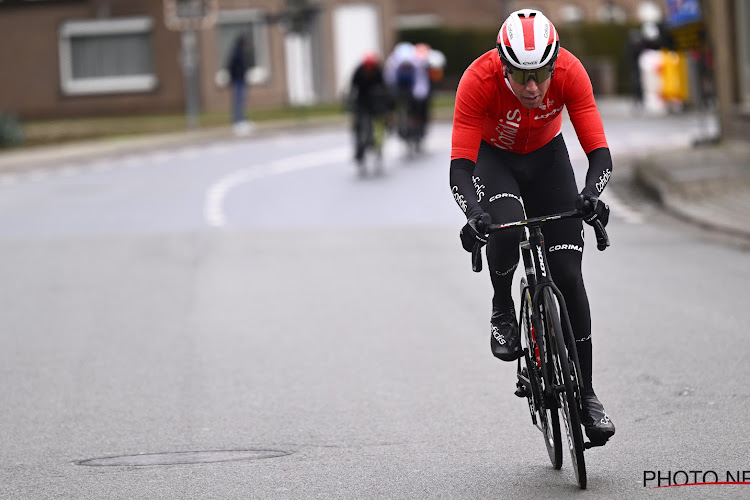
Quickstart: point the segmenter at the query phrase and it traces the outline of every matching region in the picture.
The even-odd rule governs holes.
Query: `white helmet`
[[[523,70],[532,70],[541,68],[554,63],[558,55],[560,46],[558,33],[551,22],[540,11],[532,9],[524,9],[512,13],[505,21],[498,32],[497,41],[497,48],[500,57],[506,65]]]

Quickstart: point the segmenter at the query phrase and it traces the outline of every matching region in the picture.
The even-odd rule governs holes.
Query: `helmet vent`
[[[519,67],[520,67],[520,61],[511,47],[506,47],[510,60],[509,62],[512,62],[514,66]]]
[[[550,53],[550,52],[552,49],[552,45],[547,45],[547,46],[542,56],[541,61],[547,60],[546,59]]]

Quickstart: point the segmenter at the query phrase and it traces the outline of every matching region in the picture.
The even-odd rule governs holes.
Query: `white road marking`
[[[347,147],[302,154],[277,160],[270,163],[265,168],[256,166],[246,168],[234,172],[222,178],[210,186],[205,197],[204,210],[204,218],[210,227],[222,227],[227,225],[226,215],[223,208],[225,199],[230,191],[238,186],[251,181],[271,176],[299,170],[324,166],[334,163],[348,160],[351,155],[351,148]]]
[[[333,162],[347,161],[351,154],[351,148],[337,148],[329,150],[313,152],[277,160],[271,163],[270,167],[273,174],[278,174],[296,170],[304,169],[328,165]]]
[[[236,186],[255,179],[264,177],[266,173],[259,171],[251,171],[246,169],[234,173],[224,177],[210,187],[205,198],[204,209],[204,217],[210,227],[221,227],[226,225],[226,217],[223,210],[223,204],[228,192]]]

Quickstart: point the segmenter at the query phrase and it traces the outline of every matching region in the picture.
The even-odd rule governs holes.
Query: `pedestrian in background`
[[[249,68],[245,35],[239,35],[233,44],[227,64],[227,70],[229,74],[229,78],[232,91],[232,120],[234,133],[237,135],[247,135],[251,130],[251,124],[248,120],[246,114],[246,98],[249,88],[246,75]]]
[[[631,29],[628,34],[628,39],[624,48],[624,60],[630,79],[630,89],[633,100],[633,108],[634,112],[639,113],[643,111],[643,96],[642,75],[639,60],[641,54],[645,48],[645,44],[639,29]]]

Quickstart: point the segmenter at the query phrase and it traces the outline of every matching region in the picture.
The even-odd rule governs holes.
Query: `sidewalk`
[[[0,149],[0,174],[22,172],[42,168],[53,168],[92,158],[104,158],[183,145],[198,145],[216,141],[241,141],[250,140],[283,130],[306,129],[340,126],[346,126],[351,118],[347,113],[329,115],[303,116],[292,119],[257,121],[251,134],[240,136],[234,135],[231,125],[202,127],[195,130],[185,130],[176,132],[130,135],[39,146],[22,147],[8,150]],[[626,115],[630,113],[630,99],[612,98],[597,101],[602,115]],[[452,121],[452,108],[435,107],[432,112],[432,120],[437,121]]]
[[[730,140],[718,145],[697,146],[691,149],[656,154],[637,160],[634,166],[634,181],[654,198],[670,213],[699,226],[750,240],[750,141]]]
[[[251,134],[237,136],[230,125],[222,126],[208,126],[196,129],[165,133],[138,134],[40,146],[21,147],[7,150],[0,149],[0,174],[21,172],[42,168],[52,168],[69,164],[95,157],[114,157],[132,153],[155,150],[183,145],[198,145],[218,141],[241,141],[252,140],[281,131],[306,130],[318,128],[347,126],[352,118],[346,113],[303,115],[296,118],[255,121]],[[452,120],[452,109],[438,108],[433,109],[433,121]]]
[[[147,151],[183,145],[198,145],[221,140],[233,141],[248,140],[282,130],[289,130],[333,126],[345,123],[348,118],[344,115],[326,115],[311,117],[301,117],[297,119],[266,121],[256,123],[252,134],[240,136],[234,134],[231,126],[215,126],[169,133],[124,136],[69,143],[28,147],[6,150],[0,149],[0,174],[21,172],[43,167],[48,168],[73,163],[94,157],[115,157],[131,153]]]

